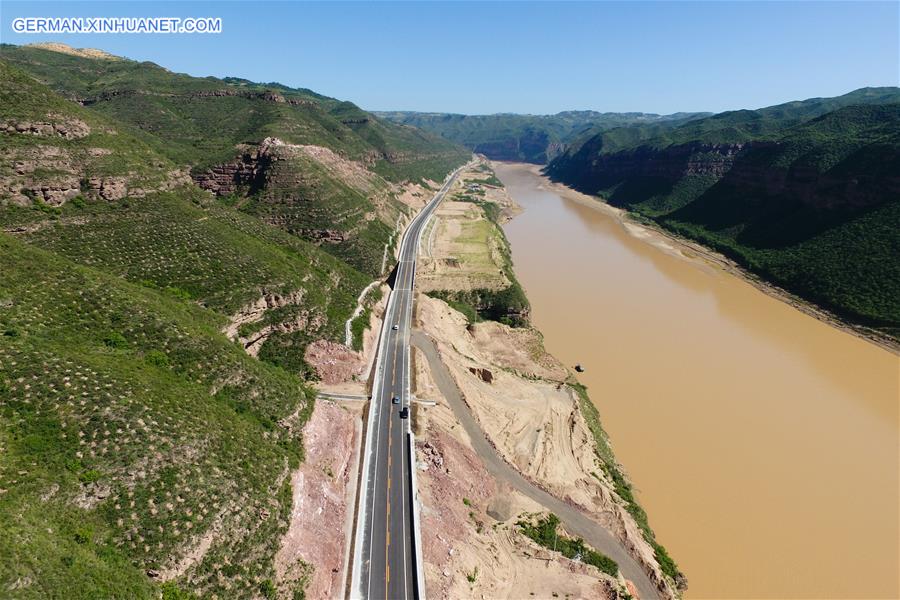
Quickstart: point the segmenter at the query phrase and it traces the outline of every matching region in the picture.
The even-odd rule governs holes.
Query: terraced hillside
[[[702,242],[729,255],[754,272],[856,324],[871,327],[895,340],[900,339],[900,262],[896,239],[900,193],[898,150],[900,146],[900,88],[866,88],[835,98],[818,98],[750,111],[732,111],[658,132],[635,127],[616,129],[591,137],[547,166],[549,176],[627,209],[666,228]]]
[[[301,596],[311,567],[299,563],[277,573],[273,561],[292,511],[291,473],[303,458],[301,430],[314,406],[309,382],[317,377],[316,365],[307,363],[307,346],[321,340],[340,343],[360,291],[380,272],[395,226],[408,208],[397,200],[403,178],[442,177],[463,151],[410,129],[373,122],[343,124],[352,108],[306,91],[176,75],[158,67],[101,55],[92,57],[4,46],[0,65],[0,401],[0,595],[27,598],[62,597],[83,598],[290,597]],[[216,116],[224,126],[197,137]],[[246,157],[253,166],[229,172]],[[248,130],[243,124],[248,115],[260,116]]]
[[[2,418],[0,466],[0,582],[19,597],[53,597],[65,589],[67,597],[153,597],[156,582],[177,579],[177,586],[207,593],[254,596],[271,580],[277,535],[285,529],[290,505],[288,471],[303,458],[297,430],[312,408],[312,396],[301,380],[283,370],[252,358],[219,333],[224,317],[155,289],[140,286],[0,234],[4,266],[0,276],[0,363],[0,414]]]

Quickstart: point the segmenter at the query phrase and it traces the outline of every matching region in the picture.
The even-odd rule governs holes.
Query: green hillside
[[[228,318],[263,295],[302,296],[302,300],[266,312],[264,319],[242,328],[244,338],[270,324],[298,325],[294,332],[274,331],[264,343],[262,353],[272,361],[305,376],[312,375],[302,359],[305,344],[320,338],[342,340],[343,322],[353,310],[358,292],[368,283],[368,278],[308,243],[266,225],[253,218],[206,199],[197,192],[181,191],[156,195],[143,201],[111,206],[102,201],[87,201],[81,206],[65,206],[55,218],[34,221],[17,237],[34,245],[51,250],[70,259],[122,277],[143,286],[162,290],[191,302],[196,302]]]
[[[198,78],[171,72],[152,63],[115,58],[88,58],[31,46],[2,45],[0,57],[15,68],[21,69],[60,95],[84,105],[83,109],[73,102],[67,103],[84,113],[106,118],[121,128],[141,134],[141,142],[169,165],[187,170],[199,184],[221,195],[248,197],[247,210],[257,215],[261,204],[271,223],[318,245],[373,277],[380,275],[384,252],[403,207],[395,201],[396,185],[406,181],[439,180],[469,157],[464,149],[430,133],[380,120],[355,105],[278,84],[259,84],[237,79]],[[296,146],[326,148],[348,164],[345,169],[328,169],[290,149]],[[347,179],[346,171],[361,165],[380,181],[361,190]],[[261,150],[267,139],[279,142],[277,154],[289,154],[289,164],[277,162],[285,157],[264,155]],[[146,157],[146,147],[132,153]]]
[[[161,139],[160,150],[177,162],[190,164],[195,170],[233,159],[236,144],[274,136],[290,143],[325,146],[354,160],[370,159],[377,170],[396,180],[425,176],[440,180],[454,166],[465,161],[467,155],[458,147],[435,136],[380,120],[350,103],[279,84],[261,84],[234,78],[195,77],[171,72],[153,63],[119,59],[109,60],[70,55],[37,47],[3,44],[0,48],[0,57],[24,70],[66,98],[82,102],[91,109],[139,127]],[[414,164],[423,159],[430,167]]]
[[[158,597],[157,582],[177,573],[177,585],[200,592],[250,597],[259,592],[259,580],[272,578],[276,536],[286,528],[291,500],[286,471],[303,458],[297,429],[312,409],[312,395],[298,377],[250,357],[219,333],[224,317],[161,291],[137,285],[0,234],[4,267],[0,272],[0,413],[2,417],[0,471],[0,580],[4,589],[24,598]],[[212,544],[197,563],[185,562],[183,573],[177,567],[206,538]]]
[[[0,165],[0,203],[17,205],[37,202],[56,205],[89,193],[102,194],[107,197],[123,197],[166,188],[177,179],[177,165],[154,150],[154,141],[138,131],[81,107],[60,97],[18,69],[0,60],[0,122],[3,126],[2,147],[4,159]],[[186,174],[181,174],[182,183],[187,180]]]
[[[548,166],[549,175],[668,228],[718,249],[754,272],[852,322],[870,327],[900,340],[900,243],[897,236],[900,224],[900,88],[866,88],[835,98],[819,98],[751,111],[735,111],[693,121],[649,137],[641,127],[613,129],[583,141]]]
[[[754,110],[727,111],[713,115],[702,115],[681,122],[674,120],[662,123],[633,123],[591,132],[572,141],[566,154],[572,156],[579,153],[586,143],[588,153],[608,154],[645,147],[660,149],[675,145],[695,143],[718,144],[729,144],[778,138],[784,130],[843,107],[855,105],[878,105],[900,101],[900,92],[898,88],[883,87],[879,88],[863,88],[838,97],[806,99]]]
[[[208,307],[228,317],[263,296],[302,297],[302,302],[290,302],[266,313],[265,318],[243,328],[243,337],[268,325],[284,325],[265,337],[262,353],[272,361],[308,376],[310,371],[301,358],[307,343],[318,338],[340,340],[344,321],[354,309],[357,294],[370,279],[305,240],[273,228],[192,186],[188,178],[166,179],[174,164],[152,150],[147,134],[62,99],[16,69],[0,62],[0,86],[6,118],[20,123],[41,120],[67,124],[83,118],[91,133],[72,140],[56,134],[0,133],[3,151],[15,155],[15,162],[34,164],[33,170],[5,166],[3,187],[13,194],[22,186],[26,193],[6,198],[0,212],[0,225],[23,240],[143,285],[159,288]],[[28,186],[41,193],[51,176],[61,180],[75,197],[39,199]],[[86,181],[125,181],[114,196],[90,188]],[[339,200],[356,209],[366,198],[347,194],[325,198],[333,204]],[[384,242],[362,238],[371,248],[371,264],[382,260]],[[344,252],[354,261],[360,254],[351,248]],[[324,173],[319,181],[339,185]],[[137,183],[144,185],[137,196],[132,186]],[[382,226],[382,237],[390,237],[388,226]],[[155,176],[155,189],[147,183],[151,174]],[[346,216],[361,218],[360,210]],[[96,156],[98,147],[107,153]],[[364,221],[356,227],[372,226]]]

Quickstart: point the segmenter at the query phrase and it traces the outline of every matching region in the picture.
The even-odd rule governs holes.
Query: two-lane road
[[[410,488],[412,461],[408,446],[409,419],[401,419],[401,409],[409,407],[409,340],[416,258],[419,241],[429,219],[459,174],[458,169],[413,220],[402,237],[394,285],[388,301],[378,354],[365,452],[363,478],[357,522],[351,597],[371,599],[405,599],[425,596],[417,589],[416,560],[413,533],[413,492]],[[392,404],[393,398],[399,398],[399,404]]]

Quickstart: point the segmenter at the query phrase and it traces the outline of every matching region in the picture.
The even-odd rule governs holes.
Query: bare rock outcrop
[[[256,357],[267,340],[275,333],[291,333],[297,331],[318,329],[324,321],[323,315],[314,315],[306,310],[299,310],[291,316],[275,323],[270,323],[258,328],[250,327],[250,331],[246,331],[245,327],[262,321],[267,311],[284,307],[301,305],[306,293],[302,288],[286,294],[265,291],[259,299],[245,306],[231,317],[229,324],[221,331],[231,340],[239,340],[248,354]]]
[[[335,384],[349,381],[361,375],[366,363],[360,354],[342,344],[325,340],[317,340],[307,346],[304,356],[304,360],[315,369],[321,381],[327,384]]]
[[[55,136],[67,139],[79,139],[85,137],[91,133],[91,128],[81,119],[51,113],[47,115],[48,121],[33,121],[9,120],[0,122],[0,131],[46,137],[51,137]]]
[[[13,205],[30,206],[36,199],[52,206],[58,206],[78,195],[80,191],[80,181],[74,159],[66,149],[51,145],[38,145],[30,148],[11,148],[2,153],[3,162],[12,165],[11,173],[7,175],[0,175],[0,196],[7,198]],[[41,173],[41,177],[35,177],[35,171]]]
[[[21,121],[0,123],[0,136],[33,136],[39,139],[27,144],[9,144],[0,149],[0,162],[11,167],[0,171],[0,203],[31,207],[36,201],[56,208],[79,196],[114,201],[129,197],[143,197],[151,193],[169,190],[192,183],[187,168],[172,168],[168,161],[158,160],[149,165],[149,170],[138,172],[134,171],[105,175],[87,175],[91,173],[103,172],[107,159],[113,152],[110,148],[61,144],[58,138],[76,139],[91,135],[91,128],[82,120],[48,112],[46,121],[25,122]]]
[[[98,49],[92,48],[75,48],[63,43],[55,42],[39,42],[41,43],[28,44],[29,47],[40,48],[45,50],[87,58],[100,59],[115,61],[122,61],[122,58]]]
[[[93,177],[88,180],[88,186],[92,192],[101,198],[109,201],[123,199],[128,194],[127,177],[118,177]]]
[[[219,196],[229,195],[237,192],[239,188],[246,187],[249,194],[264,186],[267,171],[272,161],[270,149],[274,144],[275,138],[268,138],[257,146],[246,144],[238,146],[240,154],[234,161],[214,166],[205,172],[194,177],[195,182],[201,187]]]
[[[88,106],[121,97],[142,95],[171,98],[202,99],[206,98],[237,97],[276,103],[300,106],[310,106],[316,103],[303,98],[289,98],[278,92],[272,90],[258,91],[235,88],[223,88],[214,90],[204,90],[182,94],[158,92],[144,90],[126,89],[119,90],[115,89],[106,90],[95,96],[81,97],[73,97],[72,100],[84,106]]]
[[[314,411],[303,429],[305,460],[291,476],[293,502],[287,531],[281,540],[274,562],[277,584],[287,598],[299,582],[308,577],[305,589],[306,598],[331,598],[343,596],[343,561],[346,548],[345,526],[352,507],[353,477],[360,432],[354,414],[333,403],[324,400],[316,403]]]
[[[477,367],[470,367],[469,370],[473,375],[475,375],[484,382],[489,384],[492,383],[494,378],[492,373],[489,369]]]

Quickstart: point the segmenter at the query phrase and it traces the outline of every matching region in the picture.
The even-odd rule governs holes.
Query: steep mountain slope
[[[0,81],[0,93],[9,122],[26,123],[52,122],[56,128],[0,132],[0,150],[13,166],[12,173],[4,173],[4,189],[12,190],[0,212],[0,225],[20,238],[143,285],[156,287],[198,302],[242,324],[240,336],[256,352],[305,375],[311,374],[302,358],[305,345],[316,338],[339,339],[344,319],[352,312],[358,292],[367,284],[367,277],[300,238],[286,234],[203,194],[183,172],[175,179],[167,178],[173,163],[153,151],[147,134],[119,123],[64,100],[14,68],[0,63],[4,76]],[[89,131],[71,140],[58,133],[59,126],[82,119]],[[47,189],[49,167],[55,178],[62,177],[66,184]],[[156,193],[145,181],[150,177],[160,191]],[[378,248],[378,262],[382,257],[383,245]]]
[[[520,115],[516,114],[470,115],[395,111],[376,113],[381,117],[433,132],[495,160],[508,160],[544,164],[562,152],[573,139],[624,125],[644,123],[648,124],[665,125],[680,122],[703,115],[683,113],[665,116],[642,113],[602,113],[594,111],[566,111],[551,115]]]
[[[469,153],[447,141],[411,128],[381,121],[353,105],[300,89],[273,84],[260,84],[234,79],[198,78],[170,72],[157,65],[113,58],[89,58],[40,48],[3,45],[0,56],[48,85],[51,89],[95,112],[150,134],[145,142],[179,166],[187,166],[196,181],[216,193],[251,197],[248,210],[255,211],[257,196],[265,203],[270,222],[319,245],[372,276],[380,275],[383,252],[403,208],[394,198],[402,181],[441,178],[455,166],[464,162]],[[360,165],[381,179],[374,191],[354,189],[339,172],[314,164],[332,156],[348,162],[345,170],[356,171]],[[324,159],[322,152],[291,153],[285,157],[290,146],[327,148],[332,154]]]
[[[0,168],[0,200],[19,206],[29,206],[36,203],[58,206],[79,196],[94,195],[109,200],[117,200],[129,195],[135,197],[157,190],[164,190],[190,181],[185,170],[179,170],[173,162],[155,152],[145,136],[121,127],[107,119],[61,98],[23,73],[0,60],[0,133],[3,137]]]
[[[878,329],[896,339],[900,334],[900,266],[897,237],[900,193],[900,90],[896,88],[867,88],[836,98],[806,100],[753,111],[735,111],[688,123],[651,137],[623,128],[601,133],[572,148],[546,168],[551,177],[656,221],[662,226],[713,246],[770,280],[854,322]]]

